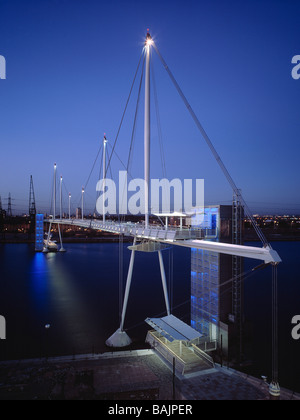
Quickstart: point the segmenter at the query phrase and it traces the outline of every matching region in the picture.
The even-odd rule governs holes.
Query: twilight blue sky
[[[38,210],[49,212],[54,161],[58,166],[58,174],[64,176],[64,203],[68,192],[72,192],[72,207],[79,205],[81,188],[87,180],[105,132],[111,145],[114,141],[141,53],[146,32],[148,27],[157,46],[253,212],[270,213],[300,213],[300,178],[299,174],[300,138],[300,81],[291,77],[292,57],[300,53],[300,0],[195,1],[163,0],[150,2],[129,0],[0,0],[0,54],[7,59],[7,80],[0,80],[0,195],[6,208],[8,193],[12,195],[15,213],[27,210],[30,175],[33,175]],[[205,203],[230,203],[232,192],[153,50],[153,63],[168,178],[205,178]],[[116,148],[118,156],[127,163],[139,78],[138,77]],[[142,177],[143,147],[143,109],[139,109],[131,173],[135,177]],[[151,115],[152,144],[151,169],[153,178],[163,177],[155,109]],[[95,189],[101,164],[100,158],[89,182],[86,194],[90,211],[94,210],[96,193]],[[115,156],[111,163],[113,176],[121,168]]]

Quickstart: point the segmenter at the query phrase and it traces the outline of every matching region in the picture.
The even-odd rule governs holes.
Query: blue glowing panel
[[[207,229],[207,235],[211,235],[210,236],[219,234],[218,233],[218,229],[220,214],[220,209],[217,207],[209,207],[209,206],[204,208],[202,207],[197,208],[195,214],[193,214],[191,222],[193,227],[195,227],[203,229]]]
[[[42,214],[37,214],[36,217],[36,231],[35,246],[35,250],[40,252],[43,251],[44,243],[44,215]]]
[[[216,214],[212,214],[211,217],[211,229],[216,229],[217,227],[217,216]]]

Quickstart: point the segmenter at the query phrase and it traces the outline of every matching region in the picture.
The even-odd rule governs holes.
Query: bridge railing
[[[45,222],[57,223],[61,224],[94,229],[95,230],[101,230],[115,234],[123,234],[127,236],[134,236],[148,239],[168,241],[196,239],[215,238],[217,235],[217,229],[206,229],[170,226],[164,226],[151,224],[146,228],[144,224],[139,223],[127,222],[104,221],[93,219],[49,219]]]

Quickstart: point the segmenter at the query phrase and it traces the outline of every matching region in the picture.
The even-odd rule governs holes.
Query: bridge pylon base
[[[122,331],[120,328],[106,341],[106,345],[110,347],[120,348],[129,346],[132,342],[132,341],[126,332]]]

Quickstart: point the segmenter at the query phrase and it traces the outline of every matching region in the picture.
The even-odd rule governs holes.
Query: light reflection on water
[[[48,277],[49,279],[48,272],[47,261],[44,254],[40,253],[35,253],[32,259],[32,264],[30,272],[31,286],[33,297],[34,299],[34,303],[40,311],[47,303],[47,295]]]
[[[77,287],[77,284],[73,275],[62,262],[62,255],[51,253],[46,255],[49,279],[49,293],[48,297],[55,309],[56,314],[58,314],[55,321],[60,323],[58,327],[50,318],[51,329],[54,330],[59,329],[64,331],[65,339],[71,348],[76,349],[82,348],[83,332],[93,324],[94,320],[89,310],[88,302],[83,299]]]
[[[32,264],[30,272],[30,280],[33,304],[37,313],[36,315],[40,320],[41,331],[45,325],[49,325],[50,327],[47,333],[51,342],[53,350],[59,346],[58,339],[68,350],[68,352],[82,352],[87,351],[86,341],[90,339],[93,343],[97,343],[97,339],[91,339],[90,334],[94,331],[101,328],[101,321],[92,311],[89,303],[80,292],[80,288],[86,280],[85,276],[78,279],[73,270],[68,269],[68,265],[65,262],[65,256],[58,253],[36,253],[32,259]],[[88,350],[92,351],[92,346],[89,346]]]
[[[0,313],[3,309],[7,319],[8,339],[0,344],[0,359],[8,358],[12,359],[52,355],[108,351],[104,341],[119,327],[119,244],[68,244],[67,254],[53,253],[46,254],[36,253],[29,245],[6,245],[0,255],[6,264],[0,266]],[[160,278],[158,259],[150,255],[145,256],[139,255],[136,259],[133,281],[125,324],[125,328],[129,328],[137,347],[143,346],[147,327],[143,320],[149,316],[154,316],[165,311],[163,295]],[[180,263],[174,271],[174,281],[179,283],[178,297],[174,292],[174,305],[189,299],[190,275],[189,258],[186,263]],[[124,244],[124,263],[123,284],[126,279],[130,253]],[[182,307],[185,316],[189,316],[189,305]],[[166,269],[168,277],[168,255],[166,251]],[[124,283],[121,288],[121,295],[124,291]],[[45,325],[50,325],[50,329],[45,329]],[[138,324],[137,329],[132,327]]]

